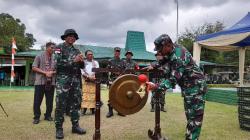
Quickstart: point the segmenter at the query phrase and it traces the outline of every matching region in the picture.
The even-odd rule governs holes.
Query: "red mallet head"
[[[142,83],[146,83],[148,81],[148,77],[144,74],[140,74],[139,76],[138,74],[138,80]]]

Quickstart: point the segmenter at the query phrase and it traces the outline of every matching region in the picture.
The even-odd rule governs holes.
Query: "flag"
[[[14,69],[15,61],[14,56],[16,53],[15,49],[17,49],[16,44],[16,42],[13,36],[12,41],[12,59],[11,72],[11,82],[14,82],[15,72],[14,74]]]

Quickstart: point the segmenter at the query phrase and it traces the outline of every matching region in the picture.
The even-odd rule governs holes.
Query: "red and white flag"
[[[17,49],[16,44],[16,42],[13,36],[12,41],[12,59],[11,72],[11,82],[14,82],[15,73],[14,72],[14,67],[15,63],[14,56],[16,53],[15,49]]]

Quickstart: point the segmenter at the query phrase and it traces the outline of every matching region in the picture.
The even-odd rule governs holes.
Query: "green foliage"
[[[214,22],[216,23],[205,23],[202,25],[198,27],[191,27],[191,29],[188,29],[186,28],[184,33],[182,33],[178,40],[179,44],[183,45],[185,47],[190,51],[192,51],[193,47],[193,42],[194,44],[195,40],[198,36],[212,33],[220,31],[224,29],[224,26],[222,22],[218,21]]]
[[[16,19],[9,14],[5,13],[1,13],[0,16],[0,37],[1,35],[0,42],[0,47],[4,47],[6,52],[9,53],[10,53],[11,48],[10,47],[12,42],[12,38],[13,36],[16,40],[18,51],[25,51],[30,49],[36,40],[35,39],[31,33],[25,33],[26,28],[25,24],[21,23],[21,21],[20,19]]]
[[[186,31],[180,36],[178,40],[179,44],[180,44],[185,47],[191,52],[193,52],[193,44],[198,36],[212,33],[220,31],[224,29],[224,25],[222,22],[218,21],[214,22],[216,23],[206,23],[198,27],[192,27],[191,29],[187,29],[186,27]],[[220,53],[216,51],[207,49],[203,47],[202,49],[201,56],[201,60],[204,60],[213,62],[222,63],[224,62],[224,58],[223,53]]]
[[[229,51],[231,52],[226,52],[222,53],[224,54],[224,57],[225,63],[233,65],[238,65],[239,61],[239,52],[237,51]],[[245,63],[249,63],[247,61],[247,57]],[[247,56],[247,51],[246,53],[246,58]]]
[[[182,33],[178,40],[179,44],[185,47],[191,52],[193,52],[193,44],[198,36],[207,34],[214,33],[220,31],[224,29],[224,25],[222,22],[218,21],[214,22],[216,23],[206,23],[198,27],[191,27],[191,29],[186,29],[184,33]],[[214,50],[210,50],[204,47],[202,47],[201,56],[201,60],[203,60],[217,63],[221,64],[225,64],[238,65],[239,60],[239,56],[238,51],[223,52],[219,52]],[[246,52],[245,65],[248,66],[250,65],[250,50],[247,50]]]

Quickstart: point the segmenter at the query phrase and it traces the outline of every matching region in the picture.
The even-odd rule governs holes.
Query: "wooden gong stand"
[[[97,68],[93,68],[92,71],[95,72],[96,80],[95,79],[96,87],[96,102],[95,121],[95,132],[93,135],[93,140],[101,140],[100,121],[100,115],[102,103],[101,102],[101,81],[102,83],[101,75],[99,74],[111,72],[117,72],[128,73],[132,72],[145,73],[155,73],[158,77],[161,72],[162,74],[162,71],[158,70],[153,70],[149,71],[143,70],[129,70],[123,71],[119,69],[98,68]],[[148,135],[151,140],[165,140],[167,139],[161,136],[160,119],[160,106],[159,97],[161,93],[157,93],[156,91],[156,101],[155,120],[155,126],[154,131],[149,129],[148,131]],[[157,82],[159,82],[158,80]]]

